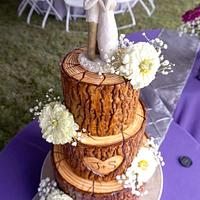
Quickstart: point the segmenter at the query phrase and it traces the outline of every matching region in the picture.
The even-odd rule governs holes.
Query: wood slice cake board
[[[159,165],[155,172],[153,176],[145,185],[145,190],[149,191],[148,192],[148,194],[140,197],[139,200],[160,200],[163,188],[163,176],[162,167]],[[41,171],[41,177],[40,175],[41,180],[47,177],[48,177],[52,180],[55,180],[53,166],[52,167],[51,156],[51,150],[47,155],[45,160],[44,161]],[[39,200],[39,197],[37,193],[33,198],[32,200]]]

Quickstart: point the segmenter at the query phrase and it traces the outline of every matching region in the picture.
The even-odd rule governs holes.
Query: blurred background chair
[[[84,18],[86,17],[83,7],[83,0],[64,0],[66,8],[66,32],[69,32],[69,24],[71,19]]]
[[[115,14],[123,14],[127,12],[130,14],[131,20],[132,22],[130,24],[122,25],[124,26],[119,26],[118,29],[123,29],[132,27],[136,25],[136,21],[135,16],[133,10],[133,8],[138,4],[136,3],[140,3],[146,12],[147,12],[148,16],[151,16],[153,13],[155,9],[155,7],[154,0],[147,0],[149,3],[150,8],[147,6],[143,0],[116,0],[119,5],[116,11],[115,10]]]
[[[149,2],[150,8],[145,4],[143,0],[136,0],[141,3],[141,4],[147,13],[149,17],[150,16],[153,14],[153,13],[155,9],[155,7],[154,0],[146,0]],[[134,1],[131,7],[133,7],[135,2]]]
[[[20,4],[18,8],[18,16],[21,16],[23,12],[28,5],[31,7],[29,12],[28,15],[27,19],[27,23],[30,24],[31,18],[32,16],[34,11],[38,14],[44,15],[42,23],[42,28],[45,28],[46,23],[49,15],[54,15],[58,20],[62,20],[62,18],[59,14],[57,10],[55,9],[54,4],[54,0],[23,0]]]
[[[66,8],[66,30],[67,32],[71,31],[69,29],[70,20],[80,18],[85,18],[85,12],[83,8],[83,0],[64,0]],[[133,0],[117,0],[118,5],[117,8],[114,13],[117,15],[120,14],[124,14],[125,12],[129,12],[131,19],[132,22],[129,24],[128,24],[118,27],[118,29],[124,29],[129,27],[133,27],[136,23],[134,14],[131,7]],[[138,1],[139,0],[134,0],[134,1]]]
[[[22,0],[18,7],[18,16],[21,16],[26,8],[28,6],[33,7],[31,6],[35,3],[34,2],[33,0]],[[40,7],[36,5],[35,10],[37,13],[38,14],[42,13],[41,12]]]
[[[126,13],[124,12],[129,12],[131,19],[131,23],[125,25],[119,26],[118,25],[118,29],[123,29],[132,27],[136,25],[136,22],[135,17],[133,11],[134,6],[135,6],[138,1],[139,0],[116,0],[116,1],[118,4],[118,6],[116,10],[115,11],[115,15],[122,14]]]
[[[44,28],[46,24],[49,15],[53,15],[57,18],[55,19],[62,20],[65,16],[66,18],[66,32],[70,32],[70,20],[75,20],[78,18],[85,18],[85,12],[83,6],[83,1],[85,0],[22,0],[18,8],[18,16],[21,16],[23,12],[27,6],[31,7],[30,11],[29,11],[27,19],[27,23],[30,24],[31,18],[34,11],[38,14],[44,15],[44,17],[42,23],[42,28]],[[146,12],[148,16],[151,16],[155,9],[155,7],[154,0],[116,0],[117,4],[118,3],[117,7],[115,11],[115,15],[123,14],[127,13],[130,15],[131,21],[130,23],[126,21],[124,25],[122,25],[118,26],[118,29],[123,29],[133,27],[136,25],[136,21],[133,9],[139,2]]]

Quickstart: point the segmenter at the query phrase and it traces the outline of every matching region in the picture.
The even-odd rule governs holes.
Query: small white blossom
[[[84,128],[82,128],[83,133],[85,133],[87,130]]]
[[[74,143],[73,141],[71,145],[73,146],[77,146],[77,141],[74,141]]]
[[[29,110],[32,114],[34,110],[35,109],[31,108]]]
[[[144,87],[150,84],[154,79],[157,71],[160,66],[160,61],[158,53],[154,47],[154,46],[150,44],[147,42],[140,42],[133,45],[132,48],[128,48],[124,50],[124,54],[122,56],[122,64],[119,69],[121,75],[130,80],[132,85],[134,89],[139,89]]]
[[[163,166],[164,162],[160,152],[158,150],[158,144],[156,144],[156,140],[152,138],[150,138],[144,146],[139,149],[139,151],[136,156],[132,162],[130,167],[126,170],[125,174],[119,175],[115,178],[119,183],[123,183],[125,189],[126,188],[131,188],[133,194],[137,196],[141,196],[146,195],[148,191],[146,191],[142,193],[140,191],[140,187],[150,179],[153,175],[159,163]]]
[[[166,44],[164,44],[163,48],[166,49],[168,48],[168,45]]]
[[[66,107],[59,102],[52,102],[50,103],[45,105],[39,117],[39,120],[40,126],[42,130],[42,137],[48,142],[55,144],[63,144],[72,142],[75,137],[76,137],[77,133],[76,134],[77,126],[78,126],[74,121],[73,115],[66,109]]]
[[[51,88],[47,91],[51,93],[52,91],[53,93],[53,88]]]
[[[34,109],[36,111],[40,108],[37,106],[35,106]]]

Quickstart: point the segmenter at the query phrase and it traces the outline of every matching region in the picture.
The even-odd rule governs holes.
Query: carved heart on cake
[[[84,157],[83,160],[84,165],[95,174],[100,175],[98,176],[103,176],[108,174],[118,168],[121,163],[122,163],[123,159],[123,157],[121,156],[115,156],[103,161],[98,159],[94,157]]]

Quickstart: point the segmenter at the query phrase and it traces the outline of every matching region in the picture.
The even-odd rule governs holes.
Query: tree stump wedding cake
[[[48,142],[53,143],[52,156],[52,163],[55,174],[55,179],[58,185],[57,193],[49,187],[47,192],[55,194],[43,195],[41,187],[39,190],[40,199],[63,199],[86,200],[90,199],[103,200],[137,200],[146,192],[144,188],[145,183],[152,177],[157,167],[162,160],[157,146],[152,138],[148,138],[145,133],[146,119],[146,113],[144,103],[139,99],[140,89],[150,84],[155,77],[157,72],[167,73],[171,69],[171,65],[168,61],[164,60],[161,54],[161,49],[167,46],[157,38],[151,41],[144,35],[148,42],[141,42],[137,43],[131,42],[122,35],[118,38],[118,33],[113,11],[116,5],[115,0],[85,0],[84,4],[86,11],[88,26],[88,44],[86,49],[86,47],[73,50],[66,55],[61,65],[61,74],[64,102],[56,101],[47,103],[36,115],[39,115],[39,121],[43,136]]]

